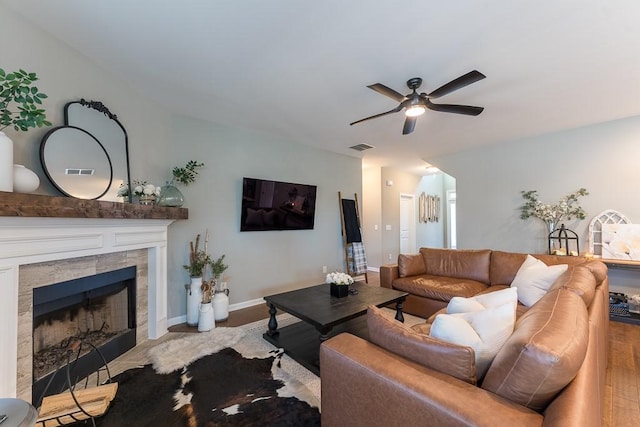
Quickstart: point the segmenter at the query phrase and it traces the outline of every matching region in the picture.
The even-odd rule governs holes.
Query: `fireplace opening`
[[[136,266],[126,268],[33,289],[33,375],[32,402],[38,402],[47,388],[47,395],[59,393],[66,388],[67,382],[66,372],[54,373],[61,367],[66,366],[68,351],[75,343],[82,341],[98,348],[108,362],[136,346]],[[71,378],[83,378],[96,371],[104,365],[102,358],[94,352],[90,352],[92,346],[86,345],[78,360],[72,363]]]

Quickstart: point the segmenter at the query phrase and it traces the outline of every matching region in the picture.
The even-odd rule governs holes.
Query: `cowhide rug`
[[[147,355],[152,364],[128,370],[114,377],[119,385],[116,397],[105,415],[95,420],[97,426],[190,426],[320,426],[319,397],[319,379],[261,338],[267,321],[252,328],[217,328],[209,332],[169,341],[152,348]],[[304,371],[303,375],[296,374],[298,369]]]

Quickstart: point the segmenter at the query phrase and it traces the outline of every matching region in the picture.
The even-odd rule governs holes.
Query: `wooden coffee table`
[[[330,296],[330,288],[328,284],[324,284],[264,297],[269,308],[270,317],[267,330],[262,337],[275,346],[282,348],[295,360],[319,376],[319,347],[322,341],[343,332],[349,332],[368,340],[368,334],[365,314],[369,305],[381,307],[395,303],[396,319],[403,321],[402,306],[408,293],[377,286],[371,286],[361,283],[355,283],[350,287],[358,292],[342,298]],[[278,309],[291,314],[303,321],[279,329],[276,317]]]

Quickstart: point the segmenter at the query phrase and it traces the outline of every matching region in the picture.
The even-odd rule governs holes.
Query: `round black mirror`
[[[102,144],[91,134],[85,130],[74,126],[63,126],[51,130],[44,136],[40,149],[40,157],[45,173],[54,186],[65,195],[82,199],[98,199],[107,193],[113,181],[113,170],[111,160]]]

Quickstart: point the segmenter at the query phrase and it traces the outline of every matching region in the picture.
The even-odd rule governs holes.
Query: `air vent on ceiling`
[[[94,169],[88,168],[68,168],[66,169],[65,170],[65,175],[73,175],[86,176],[93,175],[95,171]]]
[[[355,145],[350,147],[348,147],[357,151],[363,151],[365,150],[374,148],[373,146],[366,144],[362,143],[362,144]]]

